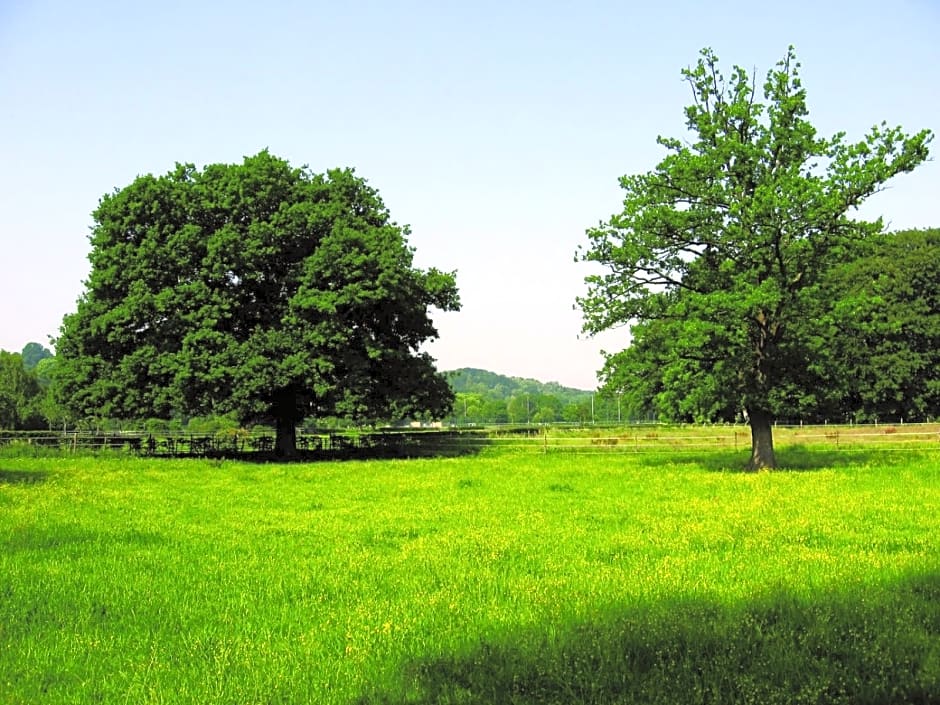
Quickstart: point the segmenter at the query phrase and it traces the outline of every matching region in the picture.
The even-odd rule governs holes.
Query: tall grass
[[[755,475],[722,471],[726,457],[489,455],[472,458],[281,465],[116,458],[0,459],[0,703],[289,703],[940,702],[940,452],[825,456],[794,455],[789,465],[803,470]]]

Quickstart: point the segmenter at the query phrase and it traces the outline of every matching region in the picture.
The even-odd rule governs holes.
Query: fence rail
[[[695,452],[713,450],[749,450],[751,442],[750,430],[745,426],[665,426],[654,428],[642,426],[637,427],[605,428],[594,432],[584,429],[572,432],[549,428],[533,435],[504,434],[496,433],[476,442],[494,447],[544,453],[612,453]],[[884,450],[908,450],[916,447],[940,448],[940,422],[891,426],[781,426],[774,429],[774,441],[777,448],[802,447],[844,451],[872,448]]]
[[[275,448],[275,437],[270,434],[152,434],[144,432],[88,433],[78,432],[59,433],[11,432],[0,432],[0,448],[13,446],[74,452],[83,451],[98,451],[125,452],[154,457],[233,457],[253,455],[272,455]],[[360,454],[403,453],[410,449],[416,451],[433,444],[427,442],[432,433],[369,433],[355,434],[326,432],[313,434],[298,434],[295,445],[302,455],[329,457]]]
[[[645,426],[568,429],[533,426],[494,429],[357,432],[324,432],[297,434],[297,447],[301,456],[313,459],[356,457],[407,457],[480,453],[485,449],[539,453],[610,453],[689,452],[713,450],[744,450],[750,447],[750,430],[743,426]],[[124,452],[153,457],[265,457],[274,455],[275,438],[271,433],[171,434],[152,434],[144,432],[88,433],[78,432],[0,432],[0,447],[31,447],[35,450],[50,449],[67,452],[90,451]],[[835,450],[865,449],[902,450],[918,447],[940,447],[940,423],[890,426],[831,426],[779,427],[775,429],[775,447],[802,446]]]

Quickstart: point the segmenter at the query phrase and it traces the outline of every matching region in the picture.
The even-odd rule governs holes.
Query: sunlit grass
[[[706,457],[517,455],[493,453],[476,458],[282,465],[113,458],[4,458],[0,471],[0,703],[218,703],[649,702],[657,692],[662,702],[854,702],[865,692],[883,703],[890,685],[898,702],[940,692],[940,570],[940,452],[818,456],[821,466],[796,453],[788,460],[801,471],[755,474],[724,472],[727,455]],[[850,680],[867,679],[826,688],[827,678]]]

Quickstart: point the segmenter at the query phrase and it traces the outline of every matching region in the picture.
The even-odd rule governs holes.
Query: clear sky
[[[396,222],[410,224],[417,265],[457,271],[464,310],[436,316],[441,339],[429,347],[442,369],[470,366],[584,388],[595,387],[601,349],[618,350],[629,342],[623,329],[593,340],[579,339],[581,316],[572,306],[590,269],[573,258],[588,229],[621,207],[620,175],[651,170],[662,155],[656,135],[683,136],[682,110],[691,97],[678,72],[696,61],[700,48],[712,46],[726,70],[736,63],[763,76],[793,43],[801,59],[812,119],[823,135],[844,129],[854,140],[882,119],[912,132],[928,127],[940,133],[940,4],[939,0],[739,2],[584,0],[577,2],[450,1],[262,2],[0,0],[0,348],[17,352],[29,340],[48,344],[84,287],[91,213],[102,195],[144,173],[165,174],[176,163],[236,162],[263,149],[317,171],[350,165],[380,191]],[[940,227],[940,164],[934,161],[896,180],[865,207],[864,216],[882,215],[892,228]]]

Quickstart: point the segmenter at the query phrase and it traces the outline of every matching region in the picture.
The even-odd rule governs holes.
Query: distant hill
[[[21,353],[22,361],[25,368],[29,370],[35,369],[42,360],[54,357],[53,353],[40,344],[35,342],[30,342],[26,344]]]
[[[504,398],[508,398],[515,394],[521,393],[538,394],[551,394],[565,397],[590,395],[592,391],[565,387],[556,382],[543,382],[530,378],[510,377],[486,370],[474,368],[462,368],[445,372],[451,386],[455,393],[474,393],[491,394]]]
[[[563,386],[556,382],[541,382],[534,379],[507,376],[476,368],[461,368],[444,373],[456,395],[455,411],[447,421],[456,424],[518,423],[552,423],[556,422],[585,423],[595,420],[616,420],[618,414],[617,399],[604,399],[592,392]]]

